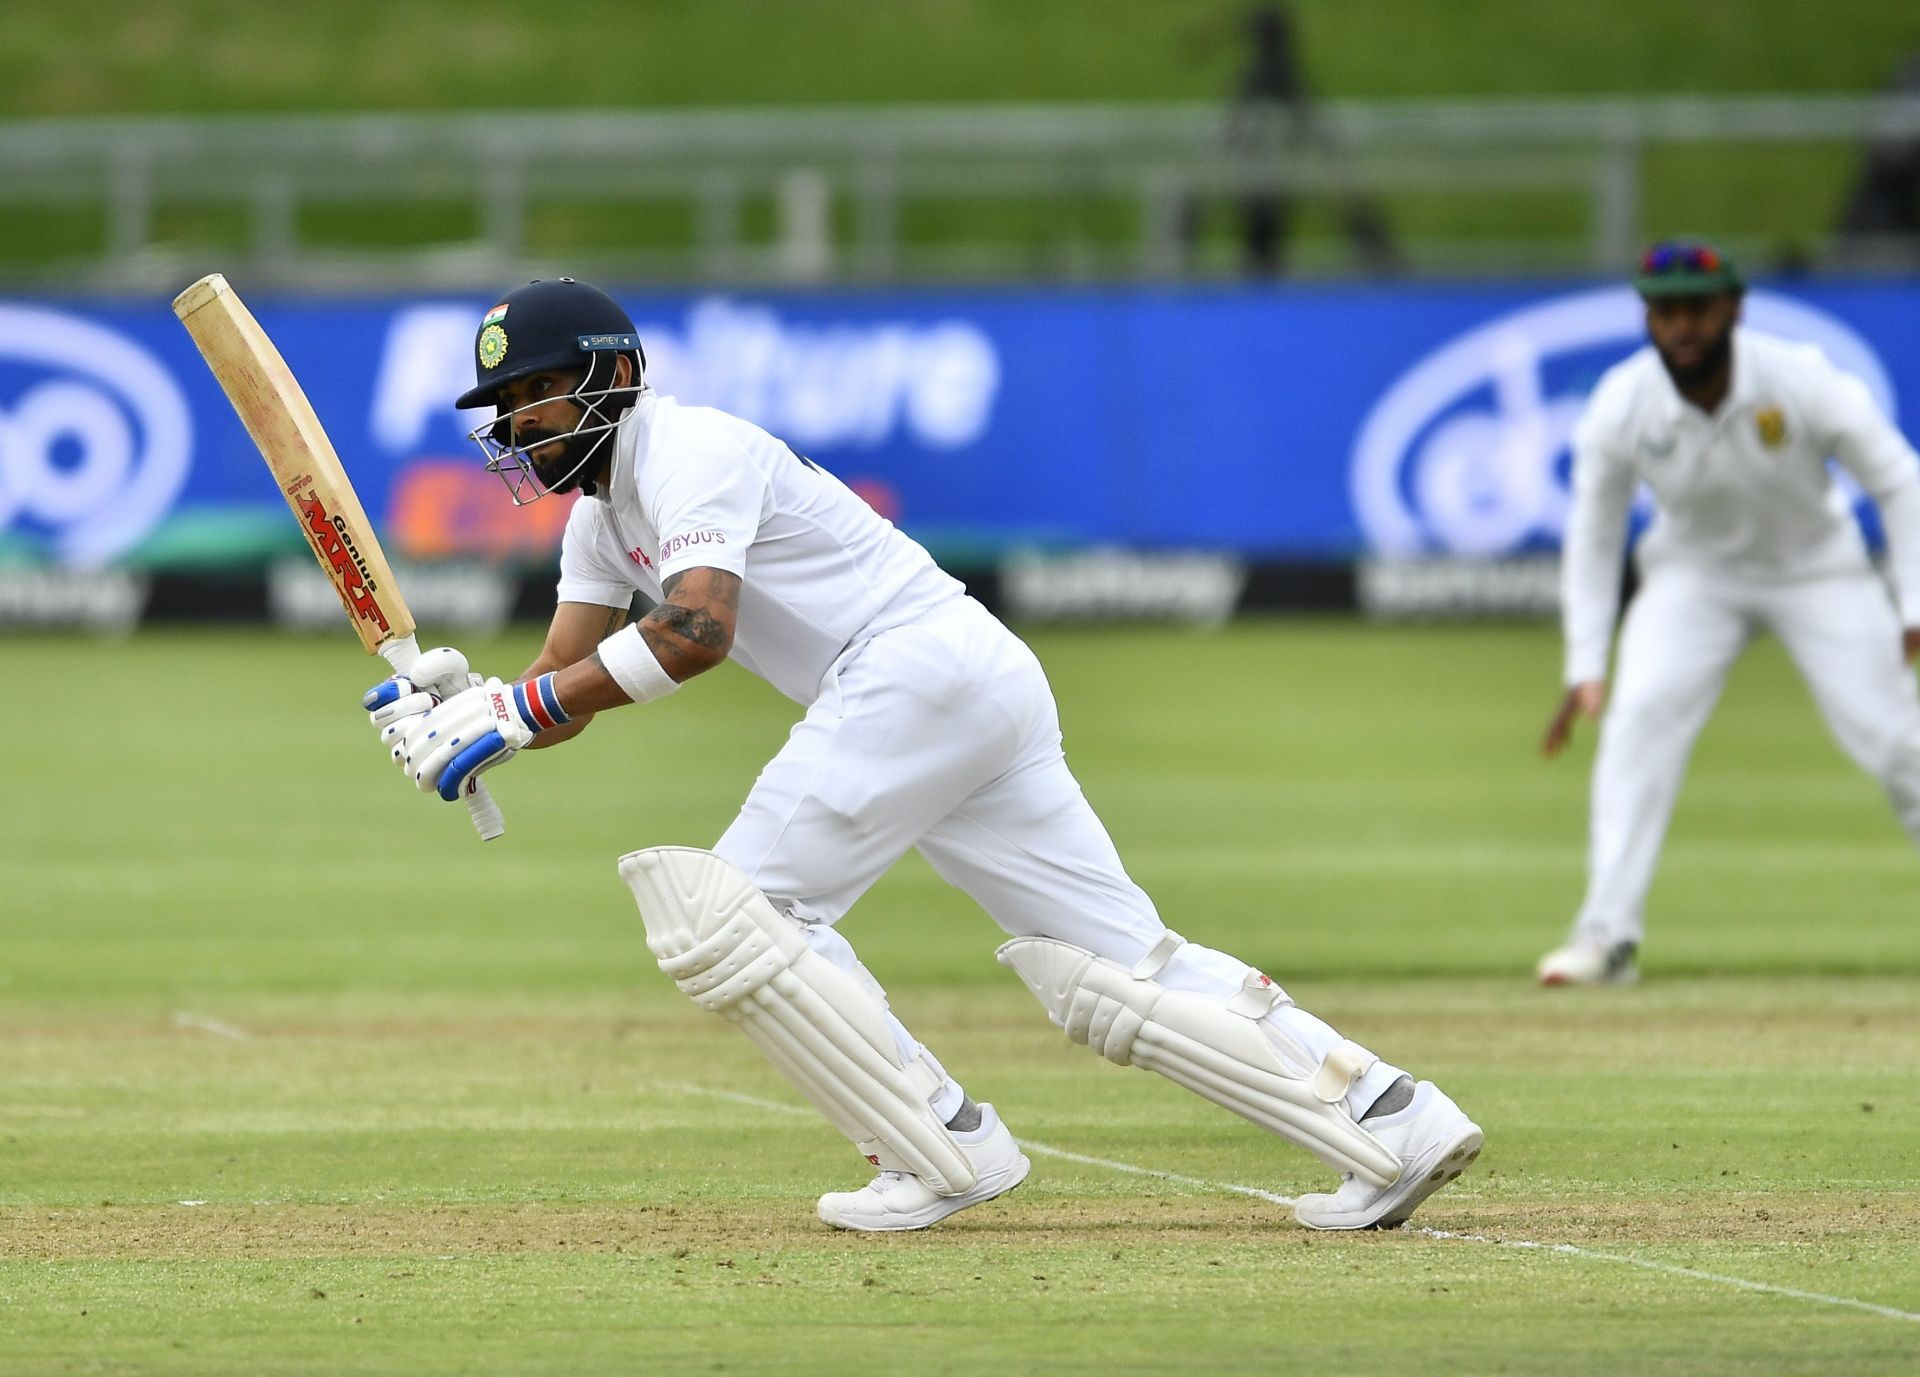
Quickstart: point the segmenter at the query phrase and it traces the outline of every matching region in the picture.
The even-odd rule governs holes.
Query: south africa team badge
[[[1768,407],[1755,412],[1755,421],[1759,439],[1766,448],[1776,448],[1782,444],[1786,435],[1784,415],[1781,409],[1776,407]]]
[[[497,368],[506,355],[508,350],[508,337],[500,324],[488,324],[480,333],[477,344],[479,362],[488,369]]]

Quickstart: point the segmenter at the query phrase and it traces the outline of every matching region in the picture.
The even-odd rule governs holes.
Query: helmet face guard
[[[587,352],[587,368],[571,393],[543,398],[497,414],[495,419],[475,427],[467,436],[481,449],[487,471],[501,477],[515,506],[526,506],[549,494],[584,486],[591,492],[590,478],[598,458],[616,430],[620,419],[647,388],[636,348],[634,381],[623,386],[597,386],[595,378],[603,352]],[[540,433],[515,442],[515,418],[555,402],[571,402],[581,410],[573,429],[561,435]],[[535,452],[558,446],[560,451],[551,458],[535,458]]]

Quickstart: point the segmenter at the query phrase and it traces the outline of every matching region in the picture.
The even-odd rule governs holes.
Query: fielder
[[[1702,241],[1670,241],[1649,249],[1636,276],[1652,343],[1605,373],[1574,436],[1573,495],[1562,566],[1566,693],[1542,744],[1549,757],[1564,747],[1576,716],[1597,717],[1607,702],[1607,654],[1618,603],[1622,549],[1637,484],[1651,489],[1657,515],[1636,551],[1641,583],[1620,633],[1616,685],[1605,713],[1592,780],[1588,888],[1568,942],[1539,961],[1538,978],[1547,984],[1629,983],[1644,932],[1643,906],[1690,751],[1736,658],[1757,633],[1771,631],[1783,640],[1842,749],[1883,784],[1902,826],[1920,844],[1920,705],[1909,665],[1920,650],[1920,460],[1856,378],[1837,368],[1817,349],[1738,326],[1744,281],[1726,253]],[[1897,608],[1875,570],[1846,500],[1828,474],[1831,456],[1875,499],[1887,537]]]
[[[632,321],[598,289],[563,277],[515,289],[485,316],[476,340],[477,382],[456,404],[497,409],[472,435],[519,504],[578,488],[563,541],[557,606],[541,655],[516,683],[490,679],[441,700],[418,685],[471,682],[454,650],[368,693],[374,723],[414,784],[452,801],[468,776],[579,733],[596,712],[661,698],[730,656],[806,709],[713,851],[655,847],[619,861],[661,968],[699,1005],[732,1020],[878,1171],[863,1188],[820,1197],[820,1219],[843,1230],[916,1230],[1018,1187],[1030,1165],[990,1103],[977,1102],[900,1021],[835,924],[910,846],[1012,936],[998,952],[1067,1035],[1119,1064],[1147,1067],[1313,1153],[1343,1178],[1337,1189],[1298,1201],[1300,1222],[1324,1230],[1396,1225],[1473,1160],[1483,1134],[1450,1100],[1301,1010],[1261,971],[1171,932],[1129,876],[1065,762],[1054,700],[1036,657],[915,544],[809,459],[745,420],[653,393]],[[656,604],[636,625],[625,624],[636,591]]]

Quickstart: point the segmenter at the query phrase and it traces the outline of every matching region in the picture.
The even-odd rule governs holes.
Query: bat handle
[[[475,777],[469,781],[464,793],[467,810],[482,841],[491,841],[504,834],[505,824],[501,810],[482,779]],[[379,654],[386,659],[396,674],[404,674],[421,655],[416,636],[411,633],[382,643],[378,648]]]
[[[505,824],[500,808],[482,779],[476,777],[470,780],[465,799],[469,814],[482,841],[491,841],[504,834]]]

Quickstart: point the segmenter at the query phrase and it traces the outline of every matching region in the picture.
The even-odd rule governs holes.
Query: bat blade
[[[367,652],[383,656],[402,674],[418,654],[415,624],[374,531],[323,426],[284,358],[221,273],[201,278],[175,298],[172,308],[195,342],[269,468]],[[483,839],[491,839],[505,831],[500,813],[482,782],[471,781],[466,802]]]
[[[202,278],[179,295],[172,304],[260,452],[369,654],[378,652],[383,642],[412,634],[416,627],[373,529],[325,431],[299,383],[272,342],[222,274]]]

